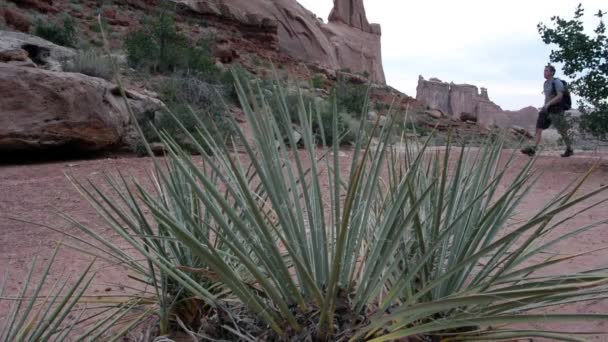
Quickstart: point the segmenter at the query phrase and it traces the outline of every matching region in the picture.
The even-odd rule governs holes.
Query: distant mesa
[[[428,109],[437,110],[454,119],[476,122],[478,126],[484,129],[501,128],[506,129],[514,126],[518,126],[530,131],[534,131],[535,124],[538,113],[537,109],[533,107],[527,107],[517,111],[505,111],[498,105],[490,100],[487,89],[468,84],[456,84],[452,82],[448,83],[436,78],[432,78],[425,80],[423,76],[419,76],[417,88],[416,100],[423,104]]]

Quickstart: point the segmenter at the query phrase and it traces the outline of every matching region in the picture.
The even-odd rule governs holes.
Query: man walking
[[[565,95],[565,87],[561,80],[554,78],[556,70],[552,65],[547,65],[544,69],[544,77],[546,80],[544,84],[545,105],[540,110],[536,125],[535,146],[530,146],[521,150],[521,152],[530,156],[534,155],[541,141],[542,135],[542,131],[549,128],[552,123],[560,135],[566,147],[566,151],[560,156],[569,158],[573,153],[571,132],[571,128],[566,117],[565,109],[561,103]]]

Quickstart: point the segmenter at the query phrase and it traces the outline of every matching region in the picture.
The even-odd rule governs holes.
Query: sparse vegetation
[[[326,99],[298,91],[287,92],[280,102],[277,102],[278,98],[267,95],[276,90],[273,83],[269,86],[268,82],[262,82],[260,87],[266,95],[266,101],[269,101],[271,112],[277,121],[281,118],[283,112],[289,117],[290,122],[299,127],[307,123],[301,121],[299,112],[303,110],[311,116],[306,120],[311,126],[313,134],[314,140],[317,144],[333,144],[336,139],[340,139],[340,144],[349,144],[354,142],[358,128],[357,120],[347,113],[341,112],[337,113],[337,135],[335,135],[333,127],[334,123],[334,113],[333,106],[335,97]],[[287,126],[281,125],[280,128],[283,129]],[[283,132],[285,136],[288,133]]]
[[[161,97],[170,111],[162,113],[151,122],[148,117],[140,121],[146,139],[151,142],[160,142],[161,138],[154,129],[168,134],[172,137],[183,147],[190,152],[201,152],[193,148],[193,143],[186,132],[195,135],[199,127],[204,125],[211,135],[206,137],[212,141],[224,141],[233,135],[234,129],[229,120],[223,100],[227,91],[223,85],[209,83],[197,73],[189,74],[175,74],[163,81],[159,88]],[[208,144],[204,139],[198,142],[209,152]],[[144,152],[143,146],[134,146],[135,151]]]
[[[343,77],[339,77],[337,82],[334,82],[333,90],[337,99],[337,102],[339,110],[348,113],[357,118],[365,118],[367,112],[363,113],[361,109],[364,109],[364,104],[367,98],[367,94],[368,86],[364,84],[356,84],[348,81]]]
[[[318,74],[313,75],[311,82],[312,83],[312,87],[318,89],[324,88],[325,82],[325,76],[322,74],[316,73]]]
[[[112,63],[114,62],[112,57],[103,54],[98,51],[91,49],[84,51],[78,51],[76,55],[72,59],[63,62],[63,69],[68,72],[73,72],[80,73],[91,76],[111,80],[113,75]]]
[[[126,37],[125,46],[129,63],[134,67],[149,71],[166,73],[181,70],[194,71],[202,73],[218,73],[217,68],[209,54],[209,45],[204,41],[194,45],[189,42],[187,37],[178,32],[172,14],[164,11],[156,19],[147,21],[143,29],[132,32]]]
[[[39,19],[35,25],[34,34],[40,37],[62,46],[73,47],[76,45],[76,40],[75,23],[73,19],[69,17],[65,17],[61,26],[52,22],[47,23]]]
[[[100,33],[103,30],[106,34],[110,34],[111,32],[110,26],[108,23],[106,18],[102,16],[101,19],[101,26],[97,18],[92,19],[89,24],[89,28],[94,32]]]

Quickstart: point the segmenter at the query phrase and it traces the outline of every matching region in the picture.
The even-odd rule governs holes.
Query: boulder
[[[429,109],[431,110],[426,110],[425,113],[431,117],[436,119],[440,119],[445,116],[444,115],[442,111],[437,109]]]
[[[114,85],[102,79],[90,77],[82,74],[56,72],[35,68],[23,68],[4,63],[0,63],[0,107],[0,151],[8,152],[52,150],[56,148],[69,148],[72,152],[97,151],[119,147],[125,144],[131,144],[138,139],[124,101]],[[126,95],[136,117],[153,116],[155,112],[163,108],[161,101],[130,91]]]
[[[22,49],[10,49],[12,50],[8,50],[0,51],[0,62],[5,63],[15,61],[25,61],[29,60],[28,52]]]
[[[52,43],[39,37],[20,32],[6,31],[0,31],[0,53],[9,50],[21,49],[27,52],[28,58],[32,60],[39,67],[50,70],[57,71],[62,71],[62,62],[67,60],[75,56],[76,52],[72,49],[60,46]]]
[[[512,125],[510,129],[511,134],[515,135],[516,136],[522,136],[526,138],[530,139],[534,138],[534,135],[524,128],[516,125]]]

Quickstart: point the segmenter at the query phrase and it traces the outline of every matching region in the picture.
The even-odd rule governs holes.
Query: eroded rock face
[[[367,22],[362,0],[355,1],[347,0],[335,0],[329,23],[325,24],[311,12],[294,0],[174,0],[186,8],[199,14],[232,24],[231,27],[237,27],[243,36],[258,40],[262,43],[283,52],[292,58],[332,70],[347,69],[354,73],[366,73],[376,83],[385,84],[385,78],[382,66],[380,38],[381,32],[379,25]]]
[[[452,112],[450,108],[450,85],[437,79],[432,79],[426,82],[420,75],[419,77],[416,99],[431,109],[437,109],[447,115],[451,115]]]
[[[334,0],[334,6],[329,16],[329,22],[339,22],[366,32],[372,33],[370,25],[366,17],[365,9],[363,4],[363,0],[349,0],[345,1],[341,0]]]
[[[37,68],[16,67],[5,63],[0,63],[0,107],[0,151],[32,151],[51,150],[55,148],[67,147],[74,151],[97,151],[116,147],[130,143],[136,138],[130,118],[123,100],[115,89],[114,85],[101,79],[74,73],[54,72]],[[137,115],[149,115],[162,108],[162,102],[140,94],[129,92],[129,102]]]
[[[19,49],[27,52],[29,58],[39,67],[50,70],[59,71],[62,69],[62,62],[71,58],[75,55],[75,50],[60,46],[52,43],[39,37],[20,32],[6,31],[0,31],[0,52]]]
[[[482,100],[477,87],[472,85],[464,84],[456,85],[458,84],[451,83],[449,88],[450,110],[451,115],[459,118],[462,113],[473,114],[477,114],[477,109],[478,105]]]

